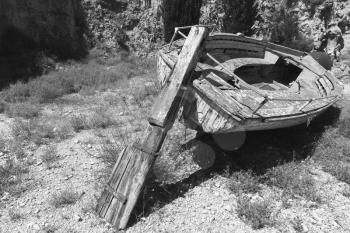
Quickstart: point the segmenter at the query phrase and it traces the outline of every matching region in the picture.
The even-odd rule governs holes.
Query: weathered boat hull
[[[325,111],[342,97],[342,87],[339,81],[310,57],[299,51],[249,38],[240,37],[230,34],[221,34],[210,37],[205,45],[205,50],[213,54],[221,55],[222,60],[229,64],[236,70],[245,65],[243,61],[256,61],[264,65],[274,64],[279,56],[284,56],[301,69],[295,82],[288,86],[268,84],[281,89],[277,91],[263,90],[266,95],[275,96],[265,104],[263,98],[248,90],[233,89],[225,80],[210,72],[219,68],[212,66],[205,66],[198,64],[193,83],[188,84],[187,91],[183,104],[182,121],[188,127],[200,131],[211,133],[224,133],[238,131],[251,131],[284,128],[310,122],[314,118]],[[176,62],[176,53],[169,53],[169,49],[160,50],[158,62],[158,77],[162,85],[167,85],[173,67]],[[301,81],[302,92],[297,94],[291,91],[298,81]],[[231,64],[227,62],[226,56],[234,58]],[[231,48],[228,55],[225,51]],[[216,43],[215,38],[220,38]]]

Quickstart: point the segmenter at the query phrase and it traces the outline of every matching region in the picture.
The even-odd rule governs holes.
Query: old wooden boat
[[[326,70],[315,60],[309,54],[253,39],[229,34],[214,34],[209,36],[209,30],[207,26],[196,25],[190,28],[188,37],[176,29],[186,40],[178,40],[165,47],[160,51],[158,64],[159,78],[164,86],[154,104],[144,136],[122,150],[96,207],[96,213],[118,229],[125,229],[132,211],[140,194],[149,172],[179,112],[181,112],[185,124],[194,129],[212,133],[221,133],[234,131],[272,129],[290,126],[309,121],[314,117],[323,112],[341,97],[342,87],[332,74]]]
[[[332,73],[320,65],[310,54],[264,41],[233,34],[217,33],[209,36],[204,42],[201,55],[189,82],[185,86],[185,97],[182,101],[182,118],[187,127],[209,133],[223,133],[246,130],[247,131],[273,129],[287,127],[309,122],[316,116],[323,112],[341,98],[343,88],[340,82],[334,77]],[[179,39],[161,49],[158,58],[158,78],[165,87],[170,81],[171,73],[178,60],[178,56],[185,40]]]

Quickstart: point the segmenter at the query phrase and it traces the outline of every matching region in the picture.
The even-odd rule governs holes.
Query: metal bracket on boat
[[[311,99],[299,108],[299,111],[301,111],[312,102],[316,99],[313,98]]]
[[[268,102],[271,98],[269,96],[265,95],[264,98],[264,99],[260,104],[257,109],[253,111],[253,115],[254,115]]]

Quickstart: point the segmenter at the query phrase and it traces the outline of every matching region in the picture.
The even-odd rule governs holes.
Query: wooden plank
[[[246,117],[242,112],[240,108],[236,105],[234,101],[230,101],[230,97],[228,96],[222,91],[212,85],[206,80],[195,80],[193,83],[194,89],[200,94],[202,98],[209,103],[212,103],[212,105],[217,106],[228,114],[233,118],[238,121],[240,121]]]
[[[155,126],[149,126],[146,131],[144,139],[141,142],[136,144],[138,146],[128,146],[120,155],[120,157],[114,168],[110,179],[107,185],[110,186],[105,189],[98,202],[96,210],[99,216],[103,218],[107,221],[112,224],[118,229],[124,229],[128,222],[131,213],[137,201],[138,197],[142,190],[143,185],[146,179],[147,175],[153,164],[157,153],[160,149],[167,134],[167,129]]]
[[[238,48],[236,49],[247,50],[262,52],[265,51],[265,47],[260,45],[249,43],[239,41],[231,40],[233,41],[227,40],[213,40],[209,41],[206,41],[204,47],[209,50],[212,49],[222,48],[227,49],[234,48],[232,49]]]
[[[303,56],[307,53],[298,50],[292,49],[281,45],[273,44],[275,43],[266,42],[267,50],[271,50],[273,52],[275,51],[284,53],[289,54],[300,57],[301,56]]]
[[[214,40],[231,40],[239,41],[247,43],[255,44],[257,45],[266,46],[266,41],[259,40],[257,39],[244,36],[239,36],[229,33],[215,33],[210,36],[209,36],[207,40],[209,41]]]
[[[170,78],[170,83],[164,88],[153,106],[149,120],[150,123],[161,127],[166,127],[167,121],[173,121],[177,114],[183,93],[181,90],[181,86],[190,78],[192,70],[194,69],[198,61],[201,51],[202,43],[207,36],[208,32],[207,28],[203,27],[193,27],[190,32],[185,42],[176,64],[174,68],[173,72]]]

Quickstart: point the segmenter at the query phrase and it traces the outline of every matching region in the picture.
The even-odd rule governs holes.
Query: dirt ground
[[[187,130],[177,122],[169,137],[162,154],[157,159],[154,169],[154,179],[148,184],[132,216],[129,226],[125,232],[291,232],[350,232],[350,186],[324,171],[310,156],[318,151],[314,141],[322,136],[325,127],[318,128],[319,120],[307,129],[303,126],[269,132],[247,133],[246,145],[238,151],[222,155],[210,169],[201,170],[189,150],[179,148],[179,144],[185,144],[193,140],[195,132]],[[29,172],[25,174],[20,185],[21,192],[15,195],[5,192],[0,198],[0,232],[6,233],[21,232],[25,233],[38,232],[116,232],[113,228],[95,215],[93,211],[102,189],[103,177],[106,166],[101,159],[104,143],[109,140],[119,146],[127,145],[141,134],[146,125],[146,117],[154,99],[153,95],[140,95],[138,90],[143,90],[145,86],[154,86],[156,81],[154,75],[132,77],[122,87],[94,93],[90,95],[73,94],[64,96],[50,104],[46,104],[40,111],[41,116],[63,118],[69,116],[83,114],[91,114],[102,105],[108,102],[108,107],[118,123],[106,128],[82,130],[68,138],[60,141],[50,141],[38,147],[23,145],[27,155],[26,162]],[[301,196],[284,200],[279,199],[283,190],[261,183],[257,194],[247,194],[254,200],[266,199],[271,207],[271,222],[261,229],[255,229],[237,214],[238,196],[230,191],[227,169],[237,171],[250,169],[257,173],[262,173],[267,169],[295,159],[307,163],[311,175],[316,181],[318,194],[323,201],[317,202],[311,201]],[[66,190],[74,191],[77,195],[77,202],[57,207],[51,203],[56,194]],[[347,73],[350,65],[350,44],[346,43],[342,64],[337,64],[335,72]],[[0,114],[0,134],[10,137],[13,120],[4,114]],[[56,147],[58,159],[50,166],[43,162],[43,152],[52,145]],[[344,98],[339,105],[344,110],[340,114],[340,119],[349,119],[348,111],[350,99],[350,88],[346,85]],[[11,154],[4,152],[0,152],[0,164],[4,164]],[[348,76],[342,76],[341,80],[346,83],[350,80]],[[331,109],[327,116],[334,117]],[[350,41],[348,34],[345,41]]]

